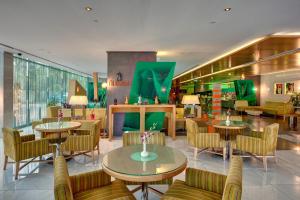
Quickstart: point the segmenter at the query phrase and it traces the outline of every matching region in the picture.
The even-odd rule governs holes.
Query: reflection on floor
[[[277,165],[271,158],[268,164],[269,172],[264,172],[262,162],[254,158],[244,158],[243,185],[243,199],[248,200],[252,199],[255,200],[266,199],[270,200],[277,199],[287,200],[300,199],[300,144],[296,142],[293,143],[285,139],[279,138],[278,143],[278,161]],[[33,200],[48,199],[54,199],[53,192],[53,165],[44,163],[43,164],[33,163],[22,169],[20,179],[16,181],[13,178],[14,164],[9,164],[6,171],[2,171],[3,163],[3,143],[1,138],[0,143],[0,199],[23,199],[21,200],[29,199]],[[226,174],[229,166],[229,161],[223,162],[221,157],[207,153],[203,153],[198,156],[197,160],[194,160],[192,150],[186,145],[186,136],[180,136],[174,141],[167,137],[167,145],[179,149],[184,152],[188,159],[188,165],[191,167],[204,169],[220,173]],[[100,140],[101,153],[96,162],[92,164],[91,158],[84,156],[78,156],[68,162],[69,171],[71,175],[77,173],[94,170],[101,168],[101,162],[104,154],[122,145],[121,138],[115,138],[111,143],[106,139]],[[256,128],[262,127],[270,123],[274,122],[274,119],[248,118],[244,120],[247,120]],[[285,124],[280,120],[275,120],[281,123],[280,135],[288,135],[288,130]],[[150,199],[160,199],[156,194],[150,193]],[[167,186],[157,186],[156,188],[162,191],[166,191]],[[177,179],[184,179],[184,173],[183,173],[174,178]],[[138,192],[135,194],[138,200],[141,194]]]

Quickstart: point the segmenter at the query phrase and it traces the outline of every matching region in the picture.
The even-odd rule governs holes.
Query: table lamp
[[[82,110],[83,108],[84,110],[84,105],[85,107],[88,103],[88,101],[87,96],[78,96],[72,95],[69,101],[69,103],[70,105],[75,107],[78,106],[83,106]],[[74,108],[74,117],[77,118],[77,117],[80,118],[80,116],[76,116],[76,113]],[[84,113],[83,111],[82,115],[82,117]]]
[[[199,99],[200,98],[196,95],[184,95],[182,99],[182,102],[181,103],[185,105],[185,109],[190,105],[191,105],[191,109],[190,113],[185,116],[185,117],[190,118],[195,117],[195,106],[196,104],[200,104]]]

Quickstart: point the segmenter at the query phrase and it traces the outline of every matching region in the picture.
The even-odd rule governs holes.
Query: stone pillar
[[[14,73],[13,66],[13,55],[12,53],[4,52],[4,58],[3,73],[4,77],[3,78],[3,84],[4,88],[3,93],[3,106],[4,104],[3,111],[3,126],[6,127],[13,127],[13,116],[14,118],[13,111],[13,71]]]
[[[107,74],[107,107],[115,102],[113,101],[117,98],[118,104],[124,104],[126,95],[129,97],[131,86],[131,82],[133,79],[133,75],[136,67],[136,63],[140,61],[152,62],[156,62],[156,52],[141,52],[111,51],[107,52],[108,60],[107,65],[108,63]],[[115,135],[122,135],[122,130],[124,122],[124,114],[116,114],[114,118],[114,123],[115,121],[113,133]]]

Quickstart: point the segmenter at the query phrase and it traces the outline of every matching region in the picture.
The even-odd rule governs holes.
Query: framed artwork
[[[274,94],[277,94],[282,95],[283,93],[283,83],[275,83],[274,86]]]
[[[285,94],[293,94],[294,92],[294,83],[288,82],[286,82],[285,85]]]

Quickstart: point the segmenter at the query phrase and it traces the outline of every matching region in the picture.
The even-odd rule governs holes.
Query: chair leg
[[[19,179],[18,178],[19,170],[20,166],[20,162],[16,162],[16,166],[14,167],[16,167],[15,172],[15,180]]]
[[[230,155],[229,156],[231,160],[233,153],[233,149],[234,148],[230,147]]]
[[[98,155],[100,155],[100,147],[99,142],[97,146]]]
[[[263,157],[263,163],[265,171],[267,171],[267,157]]]
[[[226,158],[226,154],[227,150],[226,147],[223,147],[223,159],[225,162]]]
[[[198,149],[196,148],[194,148],[194,159],[198,159],[197,158]]]
[[[94,150],[91,151],[93,164],[95,163],[95,161]]]
[[[4,163],[3,170],[6,170],[6,168],[8,160],[8,156],[5,155],[4,158]]]

